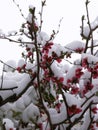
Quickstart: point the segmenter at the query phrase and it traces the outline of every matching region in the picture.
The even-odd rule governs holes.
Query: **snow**
[[[28,89],[27,94],[31,100],[34,104],[38,103],[39,95],[38,93],[33,86],[32,86]]]
[[[79,108],[81,104],[81,98],[79,101],[79,98],[74,96],[75,95],[72,95],[68,93],[64,93],[66,100],[69,106],[72,106],[73,104],[78,106]]]
[[[32,11],[35,7],[33,5],[29,5],[29,9],[32,9]]]
[[[12,91],[14,91],[15,94],[16,92],[17,96],[20,92],[21,93],[31,80],[29,75],[28,74],[24,74],[24,76],[22,80],[18,82],[17,83],[18,89]]]
[[[32,23],[32,15],[33,14],[29,13],[27,19],[28,22],[31,23]]]
[[[3,80],[1,77],[0,82],[1,89],[4,89],[2,90],[0,90],[0,95],[2,98],[3,99],[9,98],[8,97],[13,95],[14,94],[18,95],[19,94],[24,90],[27,85],[31,80],[29,75],[27,74],[20,74],[16,72],[17,73],[10,72],[9,71],[7,75],[3,77]],[[5,91],[3,90],[5,89]]]
[[[4,36],[4,34],[1,28],[0,30],[0,37]]]
[[[12,35],[10,36],[17,34],[17,31],[15,30],[11,30],[13,31],[9,31],[8,34],[8,35]]]
[[[80,48],[85,48],[85,43],[84,43],[80,41],[74,41],[69,43],[64,47],[66,48],[68,52],[72,52],[77,49]]]
[[[9,62],[8,60],[4,66],[4,70],[8,72],[9,71],[13,71],[16,67],[16,62],[13,60],[9,60]]]
[[[84,119],[83,125],[81,127],[80,125],[80,130],[86,130],[88,128],[90,121],[90,115],[88,110],[87,113],[83,116],[85,116]]]
[[[63,72],[62,72],[60,67],[58,65],[56,61],[54,61],[51,66],[51,68],[54,73],[54,75],[58,77],[62,77],[63,76]]]
[[[67,73],[69,71],[70,67],[68,64],[64,64],[61,66],[61,70],[63,73]]]
[[[16,81],[9,79],[11,80],[3,80],[3,83],[2,80],[1,78],[0,83],[1,88],[5,89],[10,88],[17,87],[17,85]]]
[[[9,104],[4,105],[0,110],[1,110],[0,113],[5,113],[6,111],[6,115],[10,118],[13,114],[12,110],[13,111],[17,112],[21,112],[20,117],[21,117],[23,122],[27,123],[28,122],[32,123],[32,121],[34,121],[38,124],[41,124],[43,120],[44,121],[42,125],[44,130],[46,127],[47,126],[47,129],[50,128],[49,124],[47,125],[47,116],[43,117],[41,117],[39,108],[37,106],[39,99],[39,94],[37,88],[34,88],[34,86],[32,84],[28,89],[17,101],[12,104],[9,105]],[[17,71],[11,72],[10,69],[7,65],[6,68],[7,74],[4,74],[3,84],[1,78],[0,83],[2,83],[2,88],[10,88],[17,87],[16,89],[5,91],[7,92],[1,91],[0,90],[0,94],[3,99],[3,100],[14,94],[17,96],[23,91],[31,80],[30,75],[25,73],[18,73]],[[96,87],[96,89],[91,90],[91,91],[86,94],[85,93],[86,98],[81,98],[75,95],[72,95],[68,92],[64,92],[64,95],[66,99],[66,101],[69,107],[73,105],[75,105],[82,110],[81,111],[79,114],[77,114],[73,115],[70,119],[73,123],[75,120],[75,119],[80,117],[83,113],[89,104],[92,100],[93,100],[95,103],[98,99],[97,97],[93,97],[89,100],[87,102],[85,105],[82,106],[82,104],[85,103],[87,97],[88,99],[92,94],[98,90],[98,87]],[[81,68],[81,65],[76,65],[71,67],[67,64],[58,63],[55,59],[51,66],[50,66],[54,74],[54,76],[59,78],[62,77],[64,78],[63,84],[66,85],[68,85],[67,80],[73,78],[75,75],[76,69]],[[52,123],[55,125],[64,121],[67,121],[67,112],[66,107],[64,102],[62,102],[60,108],[60,112],[58,113],[57,109],[52,107],[49,108],[48,103],[43,101],[44,103],[44,105],[49,112]],[[69,44],[65,47],[55,43],[49,51],[49,56],[51,56],[53,51],[56,52],[57,56],[60,56],[62,51],[64,53],[68,51],[75,50],[78,48],[84,48],[84,43],[77,41],[75,41]],[[25,61],[26,60],[20,59],[17,65],[19,67],[23,67],[24,64],[26,64],[26,70],[32,69],[30,70],[36,71],[36,60],[34,64],[30,63],[31,62],[26,63]],[[78,60],[74,62],[76,63],[80,63],[81,60],[82,59],[87,58],[89,63],[95,63],[97,62],[97,58],[94,56],[90,54],[86,54],[82,53],[81,55],[81,59]],[[85,82],[83,78],[90,78],[90,72],[89,72],[86,70],[84,70],[84,73],[80,80],[78,85],[80,88],[82,90],[85,83],[83,82]],[[56,99],[57,97],[55,89],[51,80],[50,83],[50,87],[49,91],[55,98]],[[46,41],[48,40],[48,38],[47,34],[43,33],[39,35],[42,41],[42,46],[44,46]],[[14,68],[16,68],[16,63],[13,61],[8,61],[7,64],[8,64]],[[93,86],[97,86],[98,84],[97,80],[93,79],[92,82],[95,85]],[[40,74],[40,81],[43,77],[43,72],[41,69]],[[34,46],[30,44],[30,45],[27,46],[31,48],[29,49],[33,49]],[[85,123],[81,126],[81,130],[84,129],[86,128],[84,127]],[[89,116],[87,112],[88,118],[85,116],[86,117],[85,120],[89,120]],[[65,130],[68,125],[67,123],[65,126],[64,124],[64,128]],[[60,127],[62,129],[63,129],[61,125]],[[36,82],[36,79],[33,81]],[[58,130],[58,127],[55,128]]]
[[[19,37],[18,40],[19,41],[23,42],[23,38],[21,37]],[[25,33],[25,32],[24,31],[24,33]]]
[[[25,59],[21,59],[18,61],[18,65],[16,66],[21,67],[25,64],[27,63],[23,60]]]
[[[33,67],[32,63],[28,62],[26,65],[26,67],[24,68],[28,69],[26,70],[33,69]]]
[[[21,98],[17,101],[16,102],[16,108],[20,109],[22,112],[25,108],[24,102],[23,98]]]
[[[31,102],[31,98],[27,95],[24,95],[23,97],[23,101],[26,108]]]
[[[50,38],[49,37],[47,33],[42,31],[38,33],[37,38],[38,43],[42,45],[43,46],[48,42]]]
[[[52,52],[55,52],[59,58],[60,54],[61,56],[61,52],[66,53],[67,51],[66,52],[66,48],[63,48],[65,47],[60,45],[60,44],[55,43],[52,47],[53,48],[49,51],[49,55],[51,55]],[[58,50],[58,48],[59,48],[59,49]]]
[[[0,97],[1,95],[2,99],[5,99],[14,94],[12,90],[13,90],[14,87],[16,87],[15,89],[17,89],[17,84],[14,80],[3,80],[3,83],[2,80],[0,80],[0,83],[1,89],[10,89],[8,90],[7,90],[3,91],[5,90],[0,90]]]
[[[6,118],[3,119],[3,124],[5,124],[5,126],[6,130],[9,130],[11,128],[14,130],[16,130],[16,128],[14,128],[14,124],[10,119]]]
[[[32,41],[32,44],[28,44],[27,47],[31,49],[32,52],[32,48],[33,50],[35,46],[34,45]]]
[[[49,109],[50,116],[53,124],[57,124],[61,122],[62,122],[67,119],[66,106],[65,108],[64,104],[62,104],[61,109],[62,109],[60,113],[57,113],[55,109]]]
[[[83,29],[83,33],[85,37],[88,37],[90,32],[90,30],[89,25],[85,26]],[[90,23],[90,25],[92,30],[96,28],[98,25],[98,15],[92,23]]]
[[[30,119],[36,121],[37,119],[40,115],[40,113],[38,107],[36,106],[32,103],[23,111],[22,118],[24,122],[29,122]]]
[[[13,74],[13,72],[7,72],[5,76],[4,74],[4,79],[9,80],[13,80],[17,82],[22,80],[24,76],[24,74],[18,73],[16,70]]]
[[[88,62],[88,63],[93,64],[97,63],[98,59],[97,57],[90,54],[86,54],[84,53],[80,55],[82,56],[81,57],[82,59],[87,58]]]

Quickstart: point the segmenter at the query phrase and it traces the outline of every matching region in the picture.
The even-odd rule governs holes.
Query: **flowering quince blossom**
[[[40,12],[40,21],[36,16],[36,8],[30,4],[29,9],[29,13],[25,23],[23,23],[19,32],[12,33],[8,34],[8,36],[0,33],[0,38],[7,39],[10,41],[13,41],[10,36],[18,36],[20,33],[22,37],[28,41],[22,40],[14,41],[20,43],[23,48],[22,57],[17,63],[11,60],[4,63],[2,60],[3,68],[0,80],[0,129],[5,130],[98,130],[98,50],[98,41],[94,41],[93,32],[95,32],[98,27],[98,16],[94,21],[90,24],[88,10],[87,13],[87,25],[88,26],[84,27],[84,16],[82,16],[82,20],[81,33],[82,41],[74,41],[70,43],[63,45],[55,43],[54,39],[57,33],[54,31],[49,37],[42,29],[43,22],[42,17],[42,12]],[[46,4],[46,0],[42,0],[41,3],[41,11],[43,8]],[[86,0],[86,10],[89,4],[88,0]],[[19,7],[20,6],[16,4]]]

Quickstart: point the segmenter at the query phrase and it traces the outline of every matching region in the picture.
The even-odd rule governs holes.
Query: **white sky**
[[[55,42],[63,44],[65,44],[75,40],[79,40],[81,39],[79,35],[81,22],[81,17],[84,13],[85,15],[85,0],[47,0],[47,6],[45,7],[43,19],[44,23],[43,24],[43,31],[48,32],[46,33],[51,34],[52,30],[56,30],[58,27],[59,21],[63,16],[63,20],[61,24],[60,31],[55,40]],[[13,2],[12,1],[14,0],[0,0],[0,29],[2,29],[5,31],[17,30],[21,25],[24,20],[23,19],[21,16],[19,11]],[[11,43],[9,45],[8,41],[0,40],[0,59],[6,61],[10,59],[14,59],[16,60],[20,58],[21,54],[20,55],[21,50],[22,49],[18,47],[18,45]],[[20,5],[21,9],[22,9],[25,16],[27,16],[28,10],[28,5],[32,4],[37,6],[37,13],[39,12],[40,8],[40,1],[42,0],[16,0]],[[96,16],[98,16],[98,0],[89,0],[91,1],[90,6],[90,14],[91,20],[95,19]]]

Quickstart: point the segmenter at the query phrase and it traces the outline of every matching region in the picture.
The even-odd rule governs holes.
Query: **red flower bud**
[[[19,67],[18,66],[16,70],[19,72],[21,72],[21,68]]]

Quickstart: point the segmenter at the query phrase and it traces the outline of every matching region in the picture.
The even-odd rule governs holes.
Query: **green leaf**
[[[21,115],[21,112],[19,112],[13,111],[13,117],[16,117]]]
[[[49,101],[49,97],[47,92],[44,92],[43,96],[44,96],[45,101]]]
[[[98,90],[95,95],[98,96]]]
[[[34,15],[35,11],[35,8],[32,9],[31,7],[29,10],[30,13]]]
[[[49,97],[51,102],[54,102],[55,100],[55,98],[50,92]]]

